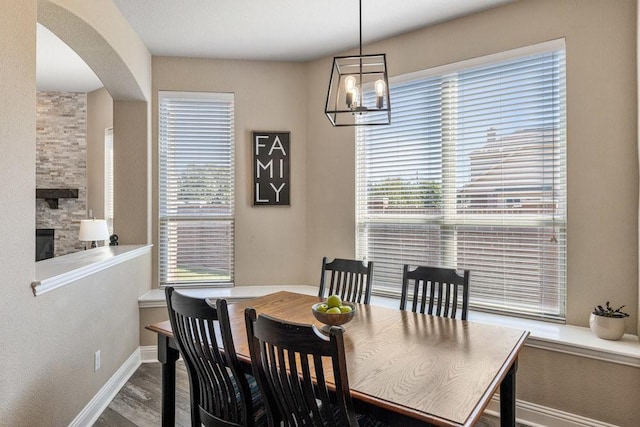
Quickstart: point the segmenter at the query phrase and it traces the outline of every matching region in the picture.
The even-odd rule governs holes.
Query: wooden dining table
[[[478,421],[495,392],[499,390],[501,426],[515,426],[515,386],[518,355],[529,333],[523,330],[427,315],[372,305],[356,304],[356,313],[352,321],[343,326],[349,384],[356,409],[373,415],[393,425],[472,426]],[[250,360],[244,316],[245,307],[253,307],[259,314],[263,313],[292,322],[322,326],[314,317],[310,306],[322,299],[317,297],[284,291],[228,305],[236,353],[241,361],[250,367]],[[163,321],[146,327],[158,334],[158,358],[162,365],[162,413],[164,426],[173,426],[175,414],[175,363],[179,356],[169,321]]]

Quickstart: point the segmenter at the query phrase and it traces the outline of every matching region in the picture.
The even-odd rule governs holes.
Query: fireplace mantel
[[[79,190],[77,189],[36,189],[36,198],[40,198],[45,200],[49,205],[50,209],[58,209],[58,200],[61,198],[78,198]]]

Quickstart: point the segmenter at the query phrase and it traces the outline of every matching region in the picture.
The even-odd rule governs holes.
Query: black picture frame
[[[286,131],[271,132],[259,131],[253,131],[251,140],[253,156],[253,206],[290,206],[290,132]]]

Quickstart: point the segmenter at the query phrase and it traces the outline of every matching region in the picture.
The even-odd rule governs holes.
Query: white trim
[[[618,341],[604,340],[595,336],[588,327],[569,325],[558,323],[546,322],[539,320],[525,319],[481,312],[470,310],[469,315],[469,321],[526,330],[531,332],[524,346],[568,354],[636,368],[640,368],[640,344],[636,335],[626,334]],[[391,308],[398,308],[398,299],[373,295],[370,303]]]
[[[121,263],[151,252],[152,245],[138,245],[104,246],[49,259],[41,261],[36,263],[36,279],[31,284],[34,296],[38,296]]]
[[[224,298],[230,303],[266,295],[280,291],[286,291],[314,295],[318,295],[318,287],[301,285],[297,286],[264,285],[262,286],[246,286],[224,287],[176,288],[179,292],[193,297],[214,299],[219,298]],[[165,294],[163,289],[151,289],[138,299],[139,308],[151,308],[166,307]]]
[[[608,362],[632,367],[640,368],[640,344],[636,335],[626,334],[618,341],[605,340],[597,337],[588,327],[570,325],[485,313],[470,311],[469,320],[482,323],[497,324],[508,327],[529,330],[531,334],[526,341],[525,346]]]
[[[608,362],[633,367],[640,368],[640,344],[636,335],[626,334],[619,341],[611,341],[598,338],[586,327],[527,319],[474,311],[469,311],[469,321],[497,325],[531,331],[525,343],[525,346]],[[393,308],[398,308],[399,300],[394,298],[373,295],[371,299],[372,304]]]
[[[505,61],[538,54],[549,52],[556,50],[565,49],[566,45],[564,37],[540,43],[530,45],[522,47],[459,61],[409,73],[396,76],[390,78],[390,83],[397,83],[451,73],[463,69],[475,67],[496,62]]]
[[[228,102],[234,102],[235,98],[235,92],[206,92],[162,90],[158,92],[158,101],[162,101],[167,99],[174,100],[183,100],[190,101],[195,98],[197,99],[214,100]]]
[[[69,425],[71,427],[92,426],[100,416],[120,390],[141,364],[140,359],[140,350],[138,347],[118,370],[114,374],[91,400],[75,418]]]
[[[640,356],[636,355],[629,355],[615,352],[610,349],[596,349],[583,346],[573,343],[554,342],[543,339],[530,336],[525,343],[525,346],[567,354],[582,357],[623,365],[638,368],[640,368]],[[640,353],[637,337],[629,334],[626,334],[622,341],[617,343],[624,345],[628,343],[627,347],[631,350],[635,349],[635,353]]]
[[[157,352],[157,345],[152,345],[148,346],[140,346],[140,357],[141,363],[148,363],[159,362]]]
[[[616,427],[615,425],[577,415],[524,401],[517,400],[516,405],[516,421],[531,427]],[[486,409],[484,413],[495,417],[499,417],[499,395],[495,394]]]
[[[141,359],[141,363],[159,363],[157,351],[157,345],[153,345],[149,346],[141,346],[140,349]],[[182,360],[181,354],[177,360]]]

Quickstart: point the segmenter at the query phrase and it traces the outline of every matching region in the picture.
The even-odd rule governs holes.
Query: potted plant
[[[596,306],[590,316],[589,324],[592,331],[600,338],[611,340],[618,340],[624,335],[625,327],[625,317],[629,317],[629,314],[621,310],[626,306],[623,305],[615,309],[610,306],[610,302],[608,300],[604,307],[601,305]]]

